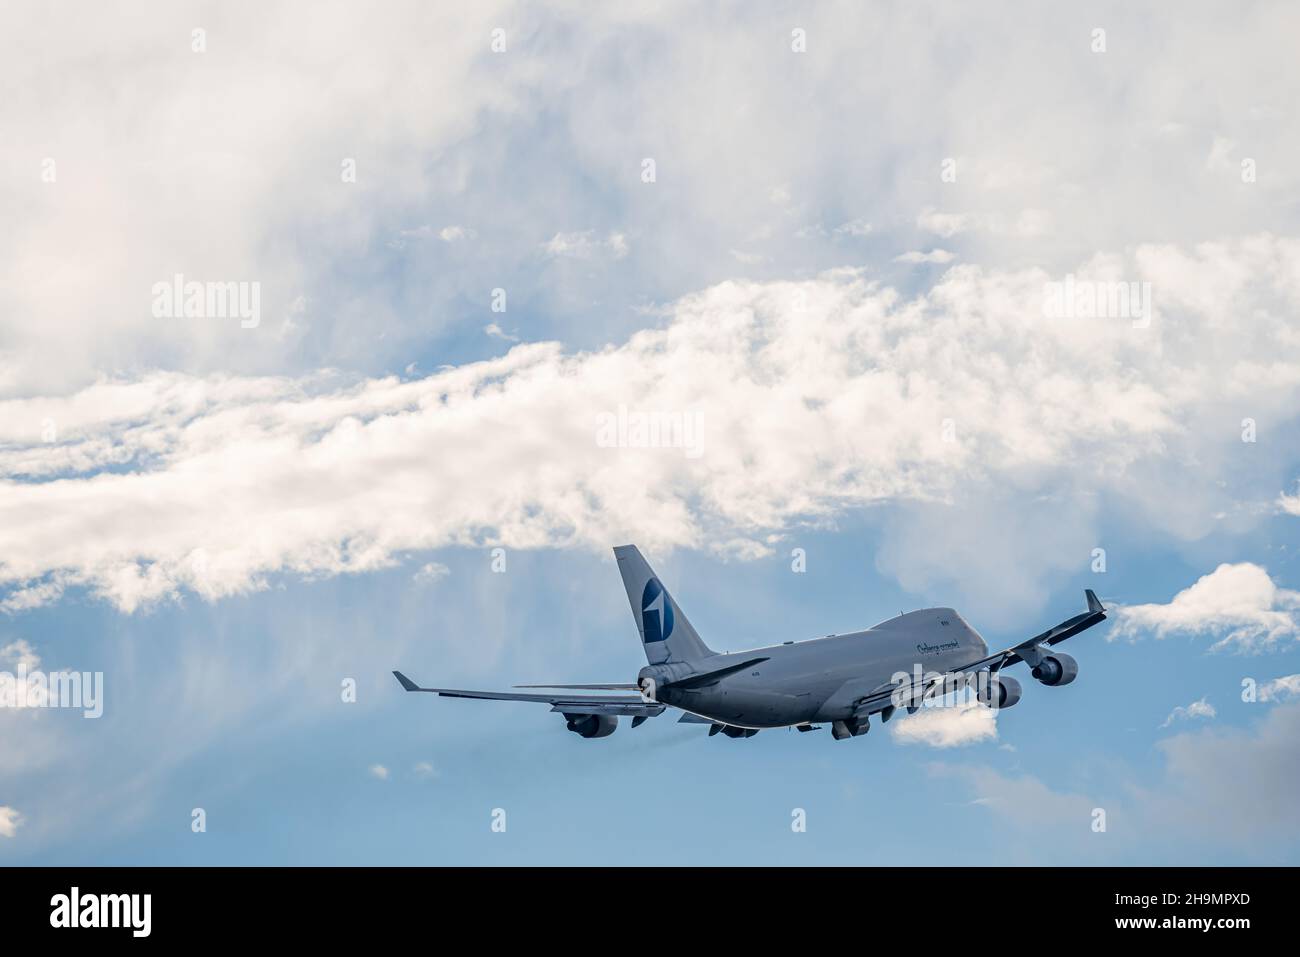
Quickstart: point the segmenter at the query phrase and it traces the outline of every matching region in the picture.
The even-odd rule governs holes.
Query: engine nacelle
[[[1022,687],[1019,681],[1013,677],[994,674],[985,679],[978,682],[977,693],[977,699],[983,704],[997,710],[1011,707],[1019,702],[1022,696]]]
[[[1067,654],[1058,652],[1045,657],[1032,670],[1032,676],[1043,684],[1049,686],[1064,686],[1072,682],[1078,676],[1078,663],[1073,657]]]
[[[586,738],[596,738],[608,736],[616,730],[618,722],[617,716],[611,715],[595,715],[565,714],[567,729]]]

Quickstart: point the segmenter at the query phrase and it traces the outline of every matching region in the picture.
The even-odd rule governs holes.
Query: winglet
[[[399,671],[392,672],[404,689],[409,692],[414,691],[419,691],[420,689],[414,682]]]
[[[1089,611],[1094,613],[1099,612],[1104,612],[1105,608],[1099,600],[1092,589],[1085,589]]]

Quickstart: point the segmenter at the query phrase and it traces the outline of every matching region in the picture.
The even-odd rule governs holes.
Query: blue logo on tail
[[[641,601],[641,609],[645,643],[664,641],[670,636],[674,624],[672,606],[667,593],[657,579],[652,577],[646,584]]]

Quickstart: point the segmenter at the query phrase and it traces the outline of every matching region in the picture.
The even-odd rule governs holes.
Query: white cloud
[[[370,766],[368,770],[371,775],[377,779],[383,781],[388,780],[390,773],[389,769],[385,766],[381,764],[375,764]]]
[[[430,562],[423,565],[415,574],[412,579],[419,584],[429,585],[441,580],[450,574],[450,570],[446,565],[436,562]]]
[[[422,761],[416,763],[413,767],[413,771],[418,777],[425,778],[431,778],[436,776],[436,772],[432,763],[427,761]]]
[[[10,838],[14,837],[18,829],[23,824],[23,817],[15,808],[8,806],[0,806],[0,837]]]
[[[519,342],[519,337],[505,332],[498,323],[492,322],[485,327],[484,331],[488,336],[509,342]]]
[[[1194,636],[1209,635],[1217,638],[1212,648],[1251,652],[1271,649],[1284,641],[1293,640],[1300,636],[1300,593],[1277,587],[1264,568],[1252,563],[1229,564],[1225,563],[1180,592],[1167,604],[1147,604],[1117,607],[1114,611],[1115,624],[1107,637],[1112,640],[1152,633],[1158,638],[1183,635]]]
[[[15,670],[21,667],[30,672],[39,669],[41,664],[41,658],[25,639],[17,639],[0,648],[0,666],[7,670]]]
[[[873,228],[870,222],[864,219],[855,219],[844,222],[834,228],[833,232],[836,236],[847,236],[857,238],[861,238],[870,234]]]
[[[926,208],[918,215],[917,224],[920,228],[944,238],[950,238],[958,234],[972,229],[976,223],[976,217],[968,213],[946,213],[930,208]]]
[[[774,262],[815,270],[844,260],[834,243],[794,242],[792,203],[851,230],[898,231],[905,250],[916,219],[963,239],[962,258],[997,265],[1030,261],[1020,239],[1037,233],[1031,259],[1058,270],[1100,249],[1126,249],[1157,236],[1186,245],[1249,228],[1284,233],[1293,227],[1299,168],[1262,159],[1260,180],[1243,190],[1236,167],[1202,162],[1220,137],[1261,158],[1296,155],[1300,131],[1279,119],[1300,90],[1300,76],[1270,66],[1289,57],[1295,11],[1233,18],[1201,12],[1170,27],[1153,10],[1121,9],[1111,30],[1131,37],[1162,30],[1160,49],[1107,63],[1108,78],[1133,94],[1098,108],[1097,59],[1067,54],[1076,27],[1063,9],[1019,21],[1014,45],[973,8],[936,22],[921,10],[897,5],[875,69],[861,70],[861,37],[875,14],[831,5],[810,11],[804,25],[817,40],[817,70],[792,83],[793,59],[770,38],[789,29],[781,10],[739,5],[722,12],[676,4],[648,12],[610,4],[577,17],[566,2],[531,5],[524,15],[506,3],[475,3],[471,15],[419,2],[387,3],[381,11],[290,3],[246,11],[211,30],[212,50],[197,56],[166,14],[123,18],[98,7],[72,24],[44,5],[28,5],[9,25],[28,41],[0,62],[0,87],[21,89],[37,71],[48,78],[40,96],[0,101],[0,128],[14,132],[0,161],[0,289],[5,290],[0,395],[71,391],[109,368],[294,373],[341,362],[364,372],[388,367],[455,314],[448,306],[520,260],[566,222],[630,238],[655,255],[635,256],[603,288],[547,275],[532,300],[543,316],[583,304],[614,340],[635,323],[630,309],[599,315],[613,284],[663,300],[730,275],[730,253],[761,232],[775,239],[760,251]],[[178,271],[199,279],[258,279],[265,294],[261,332],[239,336],[220,324],[160,323],[147,313],[149,285]],[[484,254],[440,276],[421,269],[347,268],[407,223],[461,224],[501,223],[515,244],[503,249],[488,225]],[[1195,86],[1146,82],[1201,60],[1208,39],[1239,67],[1206,98]],[[1158,182],[1133,164],[1115,164],[1107,146],[1116,127],[1136,152],[1159,158]],[[939,142],[961,143],[957,183],[938,182]],[[512,23],[510,54],[494,56],[481,38],[502,22]],[[939,54],[956,43],[1003,54],[950,63]],[[642,183],[637,161],[645,151],[659,157],[659,181]],[[629,70],[605,55],[611,48],[645,59]],[[38,179],[45,158],[58,162],[57,184]],[[340,180],[341,162],[358,160],[356,183]],[[436,61],[428,58],[429,36],[445,37]],[[298,317],[292,307],[310,291],[312,307]],[[844,124],[845,116],[872,116],[871,124]],[[104,61],[105,36],[121,55]],[[719,161],[760,154],[763,163]],[[1225,187],[1243,202],[1220,203]]]
[[[472,230],[459,225],[450,225],[441,229],[438,234],[440,239],[449,243],[467,239],[471,239],[475,237],[476,233]]]
[[[911,251],[894,258],[896,262],[915,264],[945,264],[956,258],[953,253],[939,248],[935,248],[929,252]]]
[[[1257,699],[1262,702],[1283,701],[1300,695],[1300,674],[1294,674],[1274,679],[1259,686],[1257,693]]]
[[[433,233],[432,227],[424,225],[416,228],[400,230],[396,236],[387,243],[389,248],[397,250],[405,249],[409,241],[428,239]]]
[[[65,587],[63,577],[56,574],[49,579],[29,586],[14,589],[0,601],[0,610],[10,613],[19,612],[49,604],[59,599],[62,595]]]
[[[1264,237],[1197,250],[1140,247],[1126,268],[1156,281],[1218,269],[1216,283],[1181,288],[1147,329],[1128,322],[1043,319],[1044,273],[954,266],[930,289],[910,298],[846,269],[801,282],[726,282],[674,303],[665,325],[599,351],[567,353],[556,343],[519,344],[504,356],[415,378],[349,379],[328,372],[297,378],[149,374],[136,381],[105,380],[69,396],[0,401],[0,472],[14,480],[0,483],[0,583],[22,607],[55,597],[61,587],[87,587],[128,611],[188,588],[209,599],[265,588],[273,574],[338,574],[384,568],[408,553],[470,543],[526,548],[571,545],[603,551],[614,541],[637,540],[651,550],[684,545],[761,556],[792,526],[871,503],[893,502],[925,509],[886,533],[880,563],[916,591],[935,581],[966,580],[987,605],[1011,613],[1063,559],[1059,554],[1022,576],[1000,575],[990,544],[1015,552],[1043,538],[1038,519],[1061,525],[1061,510],[1047,499],[1066,493],[1084,501],[1101,488],[1154,528],[1190,537],[1210,531],[1207,503],[1231,499],[1237,437],[1189,427],[1248,382],[1254,409],[1284,417],[1300,397],[1300,339],[1288,330],[1300,298],[1300,242]],[[599,415],[621,407],[698,413],[700,457],[672,449],[604,448],[594,440]],[[1230,640],[1240,642],[1263,624],[1272,640],[1294,631],[1289,592],[1257,590],[1217,600],[1242,614]],[[1251,304],[1257,336],[1244,337],[1222,317],[1229,302]],[[1173,625],[1155,605],[1123,612],[1122,627]],[[1087,535],[1088,511],[1071,509],[1081,539]],[[43,441],[41,422],[58,422],[57,440]],[[1023,502],[1043,492],[1041,517]]]
[[[626,238],[622,233],[612,232],[603,240],[597,237],[593,229],[580,232],[558,233],[541,246],[549,256],[559,258],[591,259],[599,257],[614,259],[621,259],[628,254],[628,246]]]
[[[1278,506],[1285,512],[1292,515],[1300,516],[1300,484],[1297,484],[1297,494],[1291,495],[1284,493],[1280,495],[1277,501]]]
[[[29,42],[0,61],[0,85],[14,89],[42,61],[52,68],[41,99],[8,97],[0,105],[0,128],[19,132],[0,160],[0,207],[6,210],[6,230],[0,241],[0,288],[4,289],[5,334],[0,341],[0,394],[88,381],[98,367],[160,365],[194,368],[278,368],[312,342],[308,323],[288,323],[294,301],[309,289],[325,294],[338,265],[374,238],[393,234],[393,220],[428,194],[427,157],[474,129],[482,110],[490,106],[510,115],[529,82],[523,58],[500,58],[494,84],[468,81],[477,64],[491,55],[482,39],[502,19],[503,4],[488,1],[455,17],[413,3],[365,13],[355,8],[286,7],[276,11],[252,9],[208,26],[209,51],[193,53],[189,27],[178,30],[167,6],[154,4],[139,17],[123,18],[107,7],[88,10],[75,23],[39,6],[16,13],[8,28]],[[262,291],[263,332],[242,335],[219,322],[168,322],[151,316],[150,286],[179,272],[202,281],[258,280]],[[341,305],[332,311],[342,336],[354,315]],[[427,36],[443,35],[438,58],[427,58]],[[100,57],[107,37],[120,55],[110,63]],[[427,233],[417,229],[393,240],[398,247]],[[344,181],[344,162],[356,161],[355,183]],[[42,182],[45,160],[53,160],[54,182]],[[284,242],[308,229],[311,243]]]
[[[1202,698],[1186,706],[1178,706],[1174,708],[1159,728],[1167,728],[1176,721],[1193,719],[1197,718],[1208,719],[1216,717],[1217,713],[1213,705],[1209,704],[1205,697]]]
[[[1023,209],[1007,214],[1001,213],[943,212],[927,207],[918,216],[916,225],[923,230],[945,238],[951,238],[962,233],[981,231],[994,236],[1021,239],[1040,237],[1049,230],[1052,218],[1050,213],[1041,209]]]
[[[14,682],[20,668],[29,674],[41,669],[42,659],[26,639],[17,639],[0,648],[0,688],[9,699],[7,703],[11,711],[28,708],[40,710],[47,704],[50,692],[48,686],[44,683],[29,687],[22,697],[9,697],[15,689]]]
[[[934,748],[952,748],[996,739],[997,735],[995,711],[972,700],[955,704],[923,707],[913,715],[905,716],[905,712],[899,712],[892,727],[893,740],[900,744],[924,744]]]
[[[1236,149],[1236,144],[1231,140],[1220,135],[1215,135],[1205,162],[1206,168],[1213,172],[1235,172],[1237,163],[1231,158]]]

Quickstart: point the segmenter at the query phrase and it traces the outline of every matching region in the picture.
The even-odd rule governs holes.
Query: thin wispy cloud
[[[896,257],[894,261],[910,264],[946,264],[956,258],[954,254],[946,250],[935,248],[928,252],[916,251],[910,251]]]
[[[0,806],[0,838],[14,838],[23,822],[23,817],[15,808],[8,806]]]
[[[1176,706],[1160,726],[1160,728],[1167,728],[1177,722],[1195,719],[1211,719],[1217,717],[1217,712],[1213,705],[1209,703],[1206,698],[1202,698],[1186,706]]]

